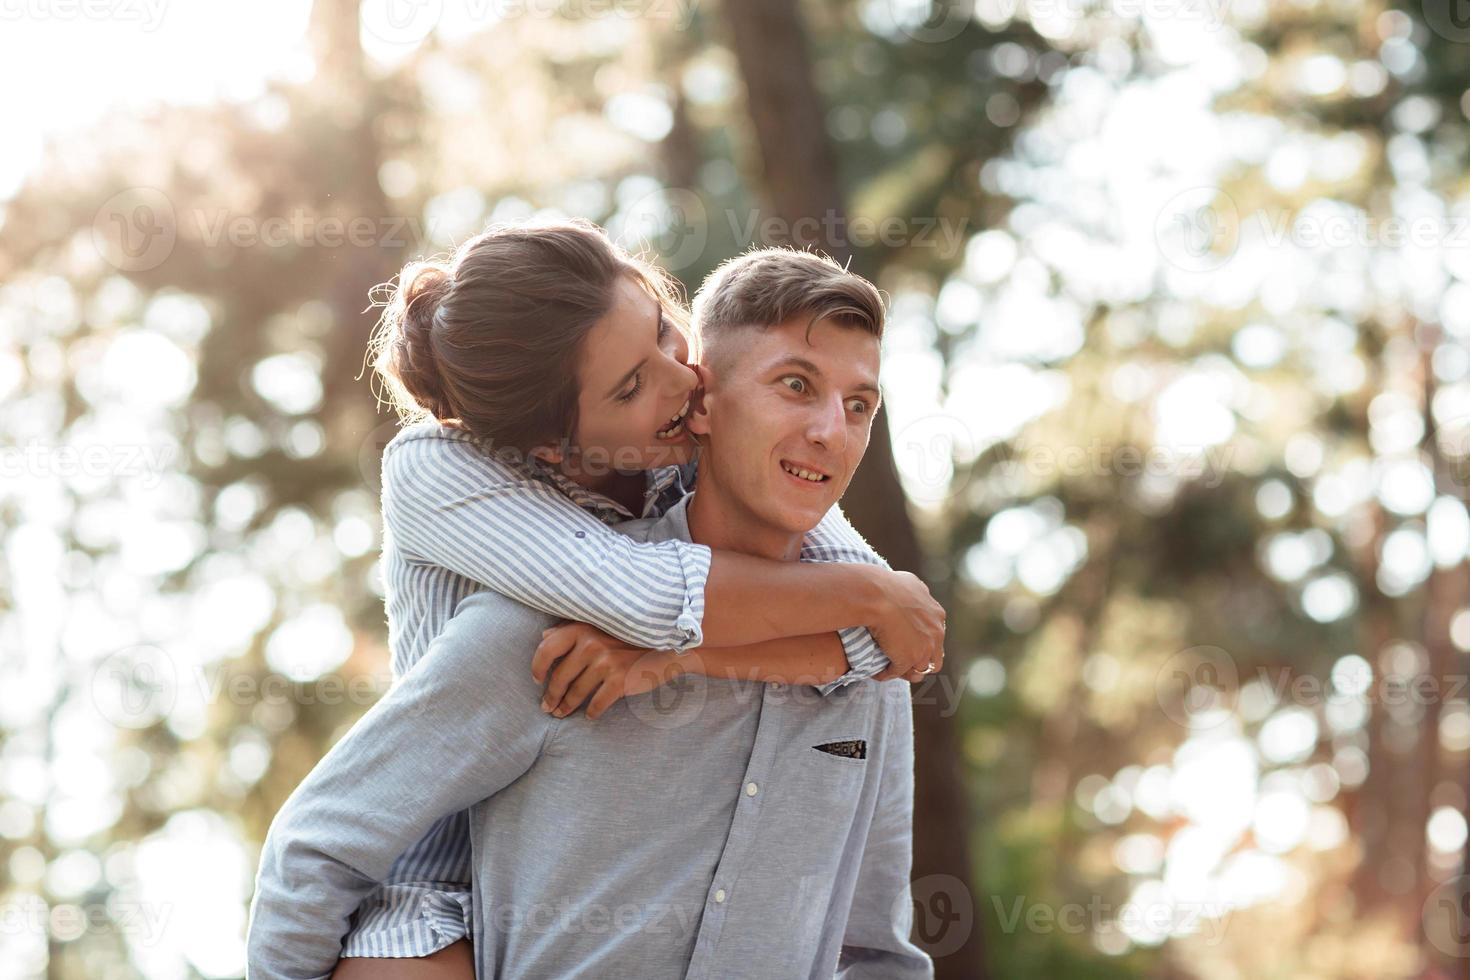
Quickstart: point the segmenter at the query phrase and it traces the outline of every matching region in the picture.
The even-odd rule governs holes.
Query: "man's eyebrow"
[[[773,369],[789,367],[796,367],[816,377],[822,377],[824,372],[814,363],[797,355],[788,355],[775,365]],[[853,390],[859,392],[870,392],[881,399],[881,392],[876,384],[864,382],[855,386]]]
[[[634,377],[645,365],[647,361],[646,356],[621,377],[613,387],[607,393],[606,398],[614,398]],[[663,307],[660,303],[655,310],[655,324],[656,330],[661,328],[664,315]]]
[[[790,354],[776,363],[772,368],[797,367],[818,378],[824,375],[821,369],[814,363],[797,355]]]

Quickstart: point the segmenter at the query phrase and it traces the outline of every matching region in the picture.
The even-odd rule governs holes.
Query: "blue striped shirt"
[[[640,515],[534,460],[491,454],[469,433],[425,421],[405,428],[386,447],[382,463],[383,564],[392,666],[395,677],[406,675],[445,627],[462,600],[486,587],[546,614],[590,624],[626,642],[651,649],[687,650],[699,646],[711,549],[682,540],[638,542],[610,526],[632,518],[660,516],[690,489],[694,466],[652,470]],[[398,859],[382,885],[359,909],[341,955],[372,957],[423,957],[465,936],[470,923],[470,848],[467,810],[444,817]],[[805,540],[801,560],[884,564],[835,506]],[[866,628],[839,631],[850,668],[840,679],[818,688],[824,695],[881,671],[889,663]]]

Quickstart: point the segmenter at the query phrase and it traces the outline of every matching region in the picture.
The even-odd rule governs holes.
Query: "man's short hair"
[[[692,319],[702,352],[712,358],[721,357],[719,350],[736,334],[752,329],[764,330],[799,317],[807,318],[807,331],[824,318],[850,328],[865,330],[881,341],[885,322],[884,302],[878,289],[864,277],[849,271],[828,256],[779,246],[754,249],[725,261],[707,277],[694,299]]]

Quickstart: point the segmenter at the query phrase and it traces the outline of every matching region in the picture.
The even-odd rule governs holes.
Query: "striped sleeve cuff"
[[[835,680],[815,688],[824,696],[850,683],[871,678],[889,665],[889,659],[884,655],[869,631],[861,626],[840,630],[839,634],[849,665],[849,671]]]
[[[705,594],[712,558],[711,549],[703,545],[694,545],[683,542],[675,542],[686,584],[683,607],[675,623],[675,641],[671,648],[680,655],[703,644],[702,622],[705,606]]]
[[[352,930],[345,939],[341,956],[346,957],[387,958],[416,958],[428,956],[471,934],[472,912],[470,891],[439,883],[408,883],[404,884],[384,884],[359,908]]]

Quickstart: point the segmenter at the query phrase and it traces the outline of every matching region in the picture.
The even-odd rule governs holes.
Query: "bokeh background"
[[[542,214],[587,216],[695,286],[713,265],[753,243],[800,242],[849,260],[892,298],[879,433],[846,507],[892,563],[922,573],[952,611],[945,673],[916,688],[915,928],[943,978],[1358,978],[1470,976],[1470,879],[1463,877],[1470,761],[1470,519],[1463,501],[1470,463],[1469,21],[1456,4],[1317,0],[359,0],[15,0],[0,5],[0,867],[0,978],[239,977],[256,852],[274,811],[314,762],[389,685],[378,549],[378,454],[395,429],[362,373],[373,284],[499,220]]]

